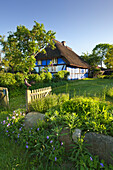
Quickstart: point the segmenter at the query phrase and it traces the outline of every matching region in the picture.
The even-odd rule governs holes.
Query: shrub
[[[54,79],[57,80],[61,80],[66,79],[67,80],[68,75],[69,77],[69,72],[65,70],[61,70],[63,71],[60,71],[54,74]]]
[[[39,74],[30,74],[28,75],[29,81],[30,83],[34,82],[35,83],[39,83],[41,80],[41,78]]]
[[[99,68],[94,68],[93,71],[93,77],[97,77],[98,75],[102,75],[101,69]]]
[[[15,80],[18,82],[16,83],[19,87],[20,86],[24,84],[24,79],[27,78],[27,75],[26,75],[22,73],[19,73],[19,72],[15,74]]]
[[[11,73],[0,73],[0,86],[2,86],[6,87],[15,85],[16,81],[15,79],[15,75]]]
[[[41,78],[39,74],[35,74],[35,79],[36,83],[39,83],[41,80]]]
[[[83,142],[83,136],[74,144],[72,149],[66,154],[64,149],[65,144],[62,140],[61,144],[57,138],[61,135],[60,132],[63,126],[63,120],[65,123],[65,127],[69,126],[71,131],[75,124],[75,128],[80,128],[85,127],[84,124],[86,125],[86,130],[91,131],[89,130],[95,131],[95,127],[97,127],[96,129],[100,134],[103,127],[99,130],[98,126],[105,125],[108,129],[109,132],[111,126],[111,131],[112,133],[113,125],[112,126],[113,119],[112,112],[112,108],[109,108],[107,104],[103,102],[99,102],[94,99],[88,98],[75,98],[70,100],[70,101],[62,102],[67,99],[65,95],[59,95],[58,100],[62,99],[63,100],[59,101],[64,103],[58,107],[61,109],[58,111],[54,109],[50,109],[46,114],[45,122],[39,122],[36,127],[28,129],[25,128],[24,120],[25,116],[25,110],[21,109],[15,111],[7,116],[7,120],[2,120],[1,125],[0,123],[1,129],[1,133],[7,136],[11,139],[18,144],[23,144],[23,146],[33,159],[32,164],[38,166],[38,169],[50,169],[54,169],[54,166],[59,169],[62,168],[62,163],[68,163],[70,160],[74,169],[113,169],[113,165],[107,165],[103,160],[99,160],[98,156],[92,156],[87,150]],[[55,99],[56,95],[53,95],[50,101],[54,101],[53,98]],[[47,102],[50,104],[51,108],[51,102]],[[92,110],[96,108],[95,112]],[[57,124],[60,123],[60,127],[59,124]]]
[[[89,102],[87,99],[86,103],[82,101],[81,106],[83,103],[83,111],[85,113],[82,118],[82,112],[80,116],[75,113],[69,114],[61,108],[60,112],[56,111],[54,111],[51,115],[47,113],[46,115],[48,119],[43,122],[39,122],[36,127],[28,129],[25,128],[24,120],[25,116],[25,114],[24,110],[20,110],[20,109],[13,112],[13,115],[11,114],[7,116],[7,120],[2,120],[1,124],[0,124],[2,131],[0,132],[7,136],[11,139],[18,144],[23,144],[23,146],[30,155],[30,157],[33,157],[32,165],[38,166],[38,169],[50,169],[54,169],[54,166],[59,169],[65,161],[66,159],[66,163],[67,163],[71,161],[71,164],[74,169],[113,169],[113,165],[108,165],[103,161],[105,160],[99,160],[98,156],[93,156],[89,153],[85,147],[85,145],[83,142],[84,137],[83,136],[77,141],[78,142],[73,144],[73,148],[68,152],[68,154],[65,153],[65,144],[63,140],[60,144],[59,139],[58,137],[61,135],[60,132],[63,126],[62,121],[64,119],[65,119],[65,123],[68,123],[68,127],[69,125],[75,123],[77,128],[78,124],[77,119],[79,118],[83,127],[83,122],[89,120],[89,123],[92,123],[91,120],[95,120],[95,116],[91,117],[91,113],[89,116],[88,109]],[[67,107],[71,106],[71,112],[75,111],[75,109],[74,105],[72,105],[67,101],[65,104],[68,103]],[[102,113],[98,112],[97,117],[99,113],[99,116],[97,120],[96,120],[98,125],[98,121],[100,121]],[[105,120],[109,122],[108,117],[110,118],[108,113],[105,115],[108,116]],[[59,118],[60,128],[57,127],[59,127],[57,121],[55,122]],[[104,111],[106,109],[105,105],[103,104]],[[111,126],[108,122],[107,127]],[[90,130],[90,125],[89,127],[87,126],[88,130]],[[80,102],[80,100],[78,100],[78,105]],[[88,105],[84,105],[88,103]],[[75,99],[72,100],[75,101]],[[102,110],[102,108],[99,109]],[[87,110],[86,112],[84,111]]]
[[[43,98],[33,101],[29,104],[29,107],[30,111],[36,111],[44,113],[45,112],[49,109],[53,107],[54,106],[60,105],[61,104],[65,101],[69,100],[69,95],[67,94],[59,94],[58,96],[55,94],[51,95],[46,96],[48,97]]]
[[[108,89],[106,93],[106,96],[108,96],[112,98],[113,98],[113,87],[109,89]]]
[[[113,79],[113,75],[98,75],[97,78],[104,79]]]
[[[77,97],[64,102],[59,106],[61,107],[56,107],[55,110],[50,110],[46,113],[47,117],[51,117],[55,120],[54,121],[58,123],[59,122],[63,124],[67,124],[72,130],[76,128],[80,128],[81,129],[85,132],[90,131],[97,132],[113,136],[113,132],[112,131],[113,125],[112,123],[113,119],[112,110],[112,106],[107,103],[106,102],[97,100],[98,99],[79,97]],[[56,118],[56,111],[58,116]]]
[[[45,73],[45,80],[43,81],[50,82],[52,79],[52,74],[50,72],[46,72],[48,73]]]
[[[28,74],[28,76],[29,82],[36,81],[36,75],[34,74]]]
[[[70,75],[70,72],[69,72],[65,70],[64,71],[64,79],[67,80],[69,75]]]
[[[44,81],[46,77],[46,73],[44,72],[43,71],[40,75],[41,81]]]

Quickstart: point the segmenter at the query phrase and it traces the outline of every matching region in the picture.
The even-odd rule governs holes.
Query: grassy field
[[[72,97],[75,95],[82,96],[92,96],[90,97],[96,96],[101,98],[104,97],[106,89],[113,87],[113,79],[85,79],[83,80],[78,80],[68,81],[63,83],[56,82],[56,84],[52,82],[52,83],[48,85],[47,83],[43,84],[43,87],[52,85],[52,92],[56,94],[63,93],[69,93],[71,98]],[[19,108],[25,108],[25,95],[26,91],[24,88],[21,92],[21,90],[17,90],[15,93],[15,90],[13,90],[11,91],[9,96],[10,100],[10,110],[12,111]],[[106,100],[113,102],[113,99],[108,97],[106,97]],[[39,87],[34,86],[36,87],[32,87],[33,90],[33,88],[35,89]]]
[[[67,89],[67,92],[69,92],[71,98],[72,96],[73,98],[74,94],[75,94],[79,96],[95,96],[99,97],[103,96],[104,92],[106,88],[109,88],[113,86],[113,79],[87,79],[83,80],[79,80],[71,81],[68,83],[66,85],[54,88],[53,89],[53,93],[57,93],[55,94],[61,93],[65,93]]]
[[[110,101],[112,105],[113,99],[109,97],[106,97],[106,89],[108,89],[113,86],[113,79],[84,79],[86,80],[81,80],[69,81],[59,84],[61,83],[56,83],[56,85],[52,83],[51,84],[53,90],[52,92],[57,94],[62,93],[68,93],[70,94],[70,98],[76,95],[79,96],[96,96],[101,98],[99,99],[104,99]],[[17,146],[17,144],[13,141],[11,141],[5,137],[4,136],[4,135],[1,130],[0,135],[0,146],[1,150],[0,155],[0,169],[6,170],[19,169],[33,169],[32,165],[30,164],[29,155],[23,148],[23,146]],[[2,108],[0,110],[0,122],[4,120],[7,117],[8,113],[12,113],[15,110],[19,108],[25,108],[25,89],[17,89],[16,91],[14,90],[9,91],[10,107],[10,108],[8,111],[6,109]],[[48,84],[43,85],[44,86]],[[33,87],[36,88],[36,87],[37,86]],[[7,111],[3,111],[4,110],[5,110]]]

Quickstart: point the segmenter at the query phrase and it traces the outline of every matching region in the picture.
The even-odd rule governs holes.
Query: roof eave
[[[74,66],[82,68],[88,68],[86,69],[90,68],[86,66],[87,67],[83,66],[82,66],[74,64],[69,64],[70,66]]]

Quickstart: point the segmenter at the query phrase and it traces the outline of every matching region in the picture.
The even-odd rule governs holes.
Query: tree
[[[100,60],[99,59],[94,53],[90,54],[88,52],[85,54],[84,52],[81,57],[85,62],[86,62],[92,67],[97,67],[98,64],[97,64]]]
[[[84,54],[80,57],[84,59],[84,61],[86,61],[90,66],[94,68],[98,66],[99,65],[101,65],[102,68],[102,64],[106,58],[106,55],[108,52],[112,47],[112,45],[108,44],[100,44],[96,45],[94,49],[93,49],[91,54],[85,53],[87,54],[83,53]]]
[[[106,54],[104,62],[107,67],[108,68],[113,69],[113,44],[112,46],[108,51]]]
[[[113,45],[107,44],[99,44],[97,45],[96,45],[94,49],[92,51],[93,55],[97,58],[98,58],[98,64],[100,64],[102,68],[102,63],[105,59],[106,55],[108,51],[112,46]]]
[[[35,24],[34,24],[32,29],[30,30],[28,29],[24,26],[17,26],[16,32],[12,33],[13,32],[9,32],[9,34],[7,38],[7,40],[5,40],[5,36],[1,36],[0,34],[0,44],[2,45],[3,49],[2,49],[5,53],[5,55],[2,62],[3,62],[4,65],[12,70],[12,72],[16,71],[27,72],[31,73],[31,72],[35,66],[36,61],[35,57],[37,53],[42,52],[46,53],[45,48],[47,45],[51,45],[52,48],[54,48],[54,44],[53,40],[55,37],[55,32],[54,32],[50,30],[47,33],[46,31],[43,24],[40,24],[35,21]]]

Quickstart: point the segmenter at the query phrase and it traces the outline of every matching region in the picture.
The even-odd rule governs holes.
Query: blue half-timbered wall
[[[70,72],[70,75],[68,77],[69,80],[77,79],[81,79],[89,77],[88,76],[88,69],[79,68],[71,67],[66,66],[66,64],[63,60],[62,58],[54,58],[53,60],[49,59],[48,60],[36,61],[36,65],[35,69],[38,74],[44,67],[49,65],[52,60],[53,66],[49,66],[48,69],[48,71],[52,73],[52,74],[59,71],[64,70],[66,70]]]
[[[66,70],[70,72],[70,75],[68,77],[69,80],[80,79],[87,78],[88,76],[88,69],[78,68],[71,67],[67,67]]]

